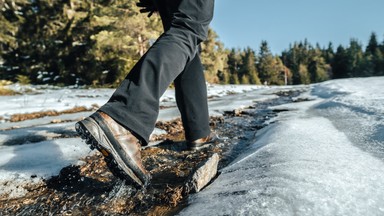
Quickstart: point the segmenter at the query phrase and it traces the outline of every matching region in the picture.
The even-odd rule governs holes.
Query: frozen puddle
[[[336,81],[327,82],[313,87],[315,91],[317,88],[328,91],[328,96],[312,101],[282,106],[292,111],[281,113],[278,118],[278,122],[258,132],[257,141],[236,161],[222,170],[217,180],[203,191],[191,197],[188,207],[182,211],[180,215],[335,215],[384,215],[384,169],[383,152],[384,140],[376,135],[383,132],[383,120],[380,108],[384,107],[383,91],[381,87],[384,83],[384,78],[369,78],[377,82],[364,79],[344,81],[342,93]],[[361,94],[365,92],[366,96],[364,101],[353,94]],[[365,90],[360,92],[356,85]],[[352,104],[353,108],[345,108]],[[349,133],[350,128],[355,134]]]

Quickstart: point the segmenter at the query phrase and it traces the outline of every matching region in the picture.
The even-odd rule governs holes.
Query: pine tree
[[[257,66],[258,70],[260,74],[260,78],[264,84],[265,83],[272,84],[271,81],[272,78],[270,77],[274,76],[274,68],[273,70],[274,65],[273,64],[274,58],[272,54],[269,49],[268,45],[266,41],[262,41],[260,47],[259,56],[259,60]]]
[[[334,59],[331,65],[332,67],[333,77],[334,79],[341,78],[346,78],[349,76],[348,73],[348,66],[347,53],[344,47],[340,45],[339,45],[336,52],[334,56]]]
[[[21,25],[26,22],[26,14],[27,10],[26,8],[30,7],[30,1],[26,0],[0,0],[0,11],[1,9],[0,18],[0,79],[4,79],[15,80],[17,75],[17,74],[21,73],[20,66],[16,64],[12,65],[7,62],[7,58],[16,58],[19,56],[15,56],[14,50],[18,48],[19,46],[17,39],[17,33]]]
[[[308,69],[306,65],[300,64],[299,66],[299,70],[298,72],[300,80],[300,83],[303,84],[310,84],[311,82],[310,75],[308,71]]]
[[[210,83],[221,83],[226,82],[227,72],[224,68],[227,68],[227,58],[228,54],[226,52],[222,43],[218,39],[218,35],[214,30],[210,28],[208,32],[208,39],[201,44],[202,49],[201,56],[202,63],[204,67],[206,80]]]
[[[349,77],[369,76],[372,74],[370,74],[371,72],[370,71],[366,72],[362,71],[363,66],[364,62],[364,56],[362,48],[362,45],[355,39],[350,39],[350,44],[347,50],[348,68],[347,72],[349,75]]]
[[[379,47],[379,46],[376,35],[374,32],[372,32],[367,46],[365,52],[367,54],[369,54],[374,55],[376,51]]]
[[[229,53],[228,55],[227,66],[227,70],[229,74],[229,83],[232,84],[238,84],[240,83],[239,78],[239,73],[241,62],[239,51],[236,51],[233,47]]]
[[[290,45],[289,49],[283,52],[281,58],[282,59],[284,60],[284,64],[289,68],[292,74],[292,84],[296,85],[297,84],[302,84],[300,72],[300,66],[302,61],[303,61],[301,52],[302,46],[297,43],[294,43],[294,46]]]
[[[378,42],[375,33],[372,33],[369,40],[365,53],[365,60],[366,60],[364,69],[366,69],[366,71],[365,75],[367,76],[374,75],[378,76],[380,75],[384,75],[383,60],[383,53],[381,50]]]
[[[229,75],[229,84],[240,84],[239,78],[237,73],[233,73]]]
[[[374,64],[374,71],[373,75],[378,76],[383,76],[384,74],[384,52],[381,51],[380,48],[377,48],[375,51],[374,56],[373,54],[374,58],[373,62]]]
[[[275,56],[274,63],[275,67],[275,71],[278,72],[277,76],[273,77],[276,79],[272,80],[271,79],[271,84],[280,85],[287,85],[292,83],[292,74],[289,68],[285,66],[282,60],[277,56]]]
[[[259,56],[259,60],[257,66],[260,76],[261,81],[268,84],[275,85],[284,85],[286,81],[289,82],[291,77],[290,72],[284,65],[280,58],[278,57],[273,56],[270,50],[266,41],[262,41],[260,48]]]
[[[242,57],[242,63],[240,71],[241,81],[242,84],[255,84],[260,85],[261,83],[260,79],[259,79],[257,70],[256,65],[256,59],[254,51],[249,47],[247,47],[244,51],[244,53]]]
[[[323,82],[329,79],[330,65],[326,64],[324,58],[320,56],[313,56],[308,65],[308,71],[311,77],[311,83]]]
[[[322,56],[327,64],[331,64],[333,60],[334,56],[334,50],[332,42],[329,43],[327,48],[322,50]]]
[[[149,20],[145,14],[141,14],[134,0],[118,1],[109,3],[107,8],[101,3],[96,5],[91,12],[91,18],[90,23],[92,29],[99,29],[90,36],[93,43],[91,54],[99,61],[104,62],[100,67],[99,72],[108,72],[104,80],[108,83],[119,83],[127,74],[134,65],[146,51],[149,47],[151,40],[153,41],[162,33],[160,16],[152,16]],[[100,83],[104,81],[99,79]]]
[[[103,84],[116,85],[127,73],[149,46],[150,40],[157,38],[161,31],[161,24],[159,16],[153,16],[150,21],[145,14],[140,14],[135,0],[121,1],[95,1],[91,0],[79,1],[70,0],[62,1],[42,0],[38,1],[31,1],[23,6],[23,22],[18,23],[16,35],[16,48],[6,55],[2,55],[6,64],[12,68],[16,65],[21,68],[17,73],[26,74],[35,83],[55,83],[74,84],[80,80],[87,84]]]

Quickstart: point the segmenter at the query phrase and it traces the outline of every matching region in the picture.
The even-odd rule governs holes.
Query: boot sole
[[[80,136],[89,146],[91,150],[96,149],[104,156],[104,159],[110,171],[117,177],[123,180],[129,180],[137,185],[134,186],[146,187],[148,183],[141,181],[139,177],[134,173],[132,169],[127,166],[117,152],[112,148],[103,143],[107,143],[108,141],[107,137],[101,128],[97,124],[93,119],[88,118],[76,123],[75,127],[77,132]],[[94,136],[86,126],[90,127],[94,126],[98,127],[99,131],[102,135],[100,136]],[[103,137],[105,140],[99,140],[102,138],[95,138],[97,137]]]

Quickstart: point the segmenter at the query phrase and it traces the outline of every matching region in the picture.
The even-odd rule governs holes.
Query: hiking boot
[[[128,130],[119,124],[106,114],[98,111],[92,115],[76,123],[76,130],[82,139],[86,140],[86,143],[89,144],[91,149],[95,148],[103,154],[108,167],[112,172],[116,176],[123,179],[128,179],[142,187],[146,187],[149,183],[151,177],[149,173],[143,166],[141,158],[141,148],[140,141]]]
[[[190,149],[195,150],[196,150],[207,147],[212,144],[216,144],[222,140],[214,133],[212,131],[208,136],[192,141],[187,141],[187,145]]]

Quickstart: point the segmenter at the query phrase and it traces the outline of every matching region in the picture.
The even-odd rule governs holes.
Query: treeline
[[[161,21],[158,16],[153,16],[149,19],[145,14],[141,14],[135,5],[136,0],[0,0],[0,75],[0,79],[16,81],[27,83],[65,85],[82,84],[98,86],[115,86],[123,79],[133,66],[162,32]],[[330,79],[339,78],[375,76],[384,75],[384,42],[378,42],[376,35],[372,33],[367,46],[363,47],[359,41],[352,39],[347,47],[339,46],[335,49],[331,43],[326,47],[314,46],[306,41],[294,43],[279,55],[273,55],[270,50],[267,41],[262,42],[258,50],[254,50],[250,48],[229,50],[220,42],[216,33],[211,29],[207,40],[202,45],[201,59],[205,68],[207,81],[211,83],[234,84],[269,84],[273,85],[296,84],[306,84],[324,81]]]
[[[216,65],[214,72],[207,72],[208,80],[212,80],[217,83],[246,84],[269,84],[273,85],[294,84],[307,84],[320,82],[332,79],[357,77],[380,76],[384,76],[384,41],[379,44],[376,34],[372,33],[368,41],[368,45],[365,48],[359,41],[352,39],[347,47],[340,45],[335,49],[330,42],[327,47],[322,47],[317,43],[314,47],[306,39],[302,42],[296,42],[287,49],[283,51],[281,55],[273,55],[270,50],[267,41],[262,41],[259,50],[253,50],[249,47],[243,50],[237,49],[227,50],[222,48],[222,44],[216,39],[216,48],[213,53],[209,52],[203,55],[216,55],[216,58],[212,58],[208,61]],[[218,38],[212,31],[210,36]],[[213,43],[214,40],[211,38],[207,43]]]

